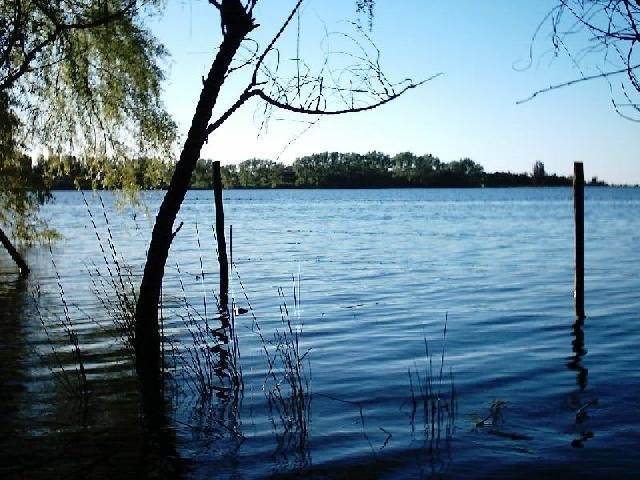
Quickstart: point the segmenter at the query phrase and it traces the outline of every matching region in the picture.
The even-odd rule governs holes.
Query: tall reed
[[[448,314],[445,318],[439,368],[434,372],[433,355],[429,350],[428,341],[424,339],[425,354],[424,361],[424,367],[420,368],[416,362],[414,371],[410,368],[408,372],[410,385],[412,409],[411,418],[412,432],[415,432],[415,422],[421,416],[424,436],[427,441],[429,454],[437,454],[440,450],[442,441],[448,446],[454,432],[457,409],[457,398],[452,369],[445,373],[445,354]]]
[[[79,336],[72,316],[60,273],[57,267],[51,246],[49,246],[51,261],[55,275],[58,296],[62,307],[62,313],[46,310],[41,303],[41,289],[38,284],[31,292],[33,304],[44,333],[55,364],[53,367],[49,361],[45,363],[58,383],[70,397],[81,399],[86,407],[89,395],[89,388],[85,364],[85,353],[81,345]],[[59,347],[63,345],[68,346],[72,359],[67,360],[64,350]],[[62,332],[63,339],[54,338],[53,328]],[[56,318],[54,322],[50,322],[52,318]]]
[[[267,374],[263,382],[263,389],[267,398],[270,411],[278,416],[271,416],[278,440],[279,446],[283,448],[293,446],[297,452],[305,452],[309,433],[310,412],[312,395],[310,386],[311,372],[308,357],[310,349],[304,350],[301,344],[305,321],[300,320],[299,283],[292,275],[292,291],[293,305],[290,311],[287,301],[287,296],[282,288],[277,288],[280,301],[280,326],[275,328],[271,335],[267,335],[255,316],[253,316],[253,327],[260,340],[268,367]]]
[[[189,391],[197,395],[201,406],[214,397],[233,396],[242,390],[242,374],[239,362],[239,344],[233,327],[235,314],[233,308],[222,310],[217,297],[214,293],[215,309],[206,298],[209,290],[203,259],[199,227],[195,223],[196,239],[198,250],[199,272],[196,276],[202,287],[202,307],[194,305],[190,299],[183,277],[182,269],[177,262],[175,266],[180,290],[180,307],[171,310],[171,314],[180,318],[190,341],[178,343],[178,348],[174,350],[176,363]]]
[[[104,265],[103,270],[94,262],[87,268],[92,286],[92,291],[105,311],[107,316],[113,323],[117,337],[131,358],[135,356],[134,342],[135,326],[135,310],[137,302],[137,296],[131,269],[126,264],[116,248],[110,222],[104,202],[100,194],[96,194],[99,200],[102,210],[102,216],[107,233],[105,239],[101,234],[92,211],[84,193],[81,191],[83,201],[86,207],[101,254]]]

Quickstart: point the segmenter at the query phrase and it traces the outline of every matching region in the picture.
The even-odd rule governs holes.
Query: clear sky
[[[307,130],[308,116],[273,114],[266,131],[261,130],[260,101],[249,102],[209,138],[201,156],[230,164],[254,157],[290,162],[300,155],[324,151],[363,152],[375,150],[393,154],[404,151],[434,154],[445,162],[468,156],[490,171],[530,172],[536,159],[544,162],[547,171],[570,175],[574,161],[584,161],[586,177],[596,176],[613,183],[640,183],[639,124],[623,119],[612,108],[607,81],[597,80],[547,93],[519,106],[515,102],[546,86],[580,76],[567,57],[553,59],[550,40],[542,38],[535,44],[533,65],[527,69],[521,69],[528,61],[532,34],[555,0],[377,0],[372,36],[382,53],[381,62],[388,76],[399,81],[407,77],[418,80],[443,71],[443,75],[373,111],[323,119]],[[169,1],[164,16],[152,28],[171,53],[164,99],[184,135],[188,129],[201,88],[201,77],[206,75],[221,37],[217,11],[204,0]],[[355,0],[307,0],[300,18],[301,57],[311,64],[321,63],[326,45],[322,31],[350,31],[344,20],[355,20]],[[260,26],[252,36],[263,45],[278,30],[294,0],[261,0],[255,16]],[[218,113],[233,101],[246,80],[241,73],[231,77],[221,92]],[[279,45],[281,64],[296,56],[296,22]],[[596,72],[595,59],[588,59],[582,67],[586,74]]]

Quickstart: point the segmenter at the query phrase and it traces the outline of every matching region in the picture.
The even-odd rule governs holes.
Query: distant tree
[[[199,159],[196,164],[196,166],[192,175],[191,188],[200,189],[205,189],[212,188],[213,184],[213,161],[209,160]]]
[[[394,170],[399,171],[403,171],[416,168],[416,158],[414,154],[410,152],[403,152],[397,154],[393,156],[392,161]]]
[[[239,182],[238,171],[237,165],[233,164],[229,165],[221,166],[221,177],[223,188],[234,188],[239,186]]]
[[[432,186],[439,170],[442,168],[442,162],[436,157],[430,154],[426,154],[415,158],[415,176],[412,170],[410,174],[409,173],[410,178],[413,177],[413,183],[423,186]]]
[[[532,176],[534,184],[541,185],[544,183],[545,176],[545,172],[544,163],[540,161],[535,161],[533,168]]]
[[[556,4],[540,24],[534,33],[533,42],[544,33],[548,31],[555,56],[567,54],[580,73],[579,77],[538,90],[524,101],[528,101],[542,93],[596,79],[605,79],[609,84],[612,96],[611,101],[618,114],[627,119],[640,122],[640,55],[637,48],[640,43],[640,0],[556,0]],[[595,62],[597,71],[587,73],[584,68],[590,62]]]
[[[481,183],[481,179],[484,172],[484,167],[476,163],[472,160],[468,158],[464,158],[460,160],[449,162],[439,172],[440,183],[444,186],[477,186]]]
[[[174,166],[172,162],[168,162],[163,159],[155,157],[144,157],[139,159],[137,164],[139,169],[138,175],[143,177],[143,183],[138,185],[142,188],[147,189],[166,189],[170,181]]]
[[[273,188],[277,187],[283,183],[283,173],[285,168],[283,164],[269,160],[255,159],[250,159],[242,162],[238,165],[238,179],[240,187],[269,188]]]

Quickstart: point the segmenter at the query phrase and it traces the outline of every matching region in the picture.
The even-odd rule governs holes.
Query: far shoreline
[[[223,188],[223,190],[251,191],[256,190],[262,191],[275,190],[444,190],[448,189],[455,190],[481,190],[485,189],[489,190],[506,189],[563,189],[561,188],[571,189],[571,185],[531,185],[527,186],[517,185],[502,185],[500,186],[375,186],[371,187],[359,186],[339,186],[323,187],[289,186],[265,187],[258,186],[244,187],[235,186]],[[584,188],[598,188],[633,189],[640,188],[639,184],[603,184],[592,185],[587,183]],[[53,188],[51,192],[63,192],[78,191],[89,192],[93,191],[106,192],[112,191],[115,192],[122,191],[122,189],[106,189],[102,188],[92,189],[58,188]],[[168,189],[138,189],[137,192],[166,192]],[[188,191],[213,191],[213,188],[208,188],[190,187]]]

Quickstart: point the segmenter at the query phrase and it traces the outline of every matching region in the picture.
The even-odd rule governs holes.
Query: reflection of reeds
[[[408,369],[411,393],[412,411],[411,417],[412,431],[415,432],[415,425],[417,417],[421,414],[422,418],[423,432],[428,444],[428,453],[437,454],[442,446],[441,442],[448,446],[454,432],[457,407],[457,399],[452,370],[450,368],[448,376],[445,372],[445,350],[447,326],[446,318],[443,333],[443,343],[438,373],[434,372],[433,355],[430,353],[426,337],[424,341],[425,349],[425,366],[422,372],[417,363],[414,371]]]
[[[474,424],[473,431],[480,431],[482,430],[489,434],[500,437],[516,441],[528,440],[532,440],[531,436],[517,432],[503,430],[502,425],[504,422],[504,411],[507,406],[507,402],[499,399],[494,399],[490,404],[488,413],[483,416],[476,414],[471,414],[470,418]]]

